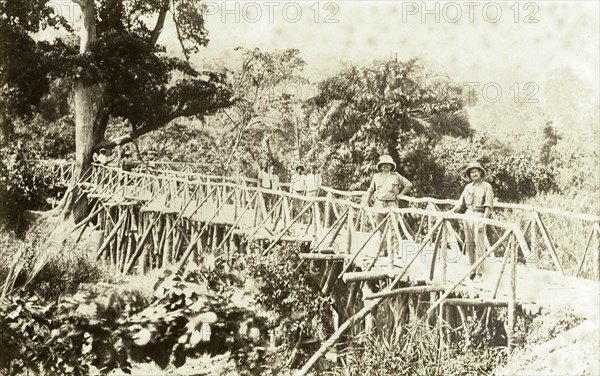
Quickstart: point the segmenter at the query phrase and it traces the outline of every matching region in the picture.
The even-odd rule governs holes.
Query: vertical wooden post
[[[389,266],[392,270],[394,266],[394,256],[395,252],[392,246],[392,238],[393,240],[392,231],[392,214],[390,209],[390,212],[387,219],[388,223],[389,224],[385,226],[386,232],[385,231],[386,242],[386,246],[387,254],[389,265]]]
[[[352,207],[349,207],[348,214],[348,219],[346,224],[347,226],[347,236],[346,253],[351,255],[352,251],[352,236],[354,224],[353,218]]]
[[[447,264],[448,234],[448,227],[450,224],[447,219],[443,219],[443,224],[439,231],[442,231],[441,236],[441,241],[440,245],[439,252],[441,259],[441,272],[440,279],[444,285],[447,281]]]
[[[511,252],[511,270],[510,274],[511,282],[511,290],[508,302],[508,316],[507,345],[507,350],[509,358],[511,357],[514,346],[514,329],[515,325],[516,303],[516,282],[517,260],[517,242],[513,240],[515,234],[511,234],[509,241],[509,252]]]
[[[144,245],[143,244],[142,253],[138,261],[138,273],[144,275],[146,271],[146,261],[148,257],[148,246]],[[139,222],[143,224],[143,231],[152,231],[148,228],[151,224],[149,220],[149,214],[144,215],[144,213],[140,211],[140,218]]]
[[[313,220],[315,228],[314,238],[315,242],[318,241],[319,235],[321,233],[322,223],[320,210],[319,201],[314,200],[316,201],[313,201],[314,209],[313,216],[314,214]]]
[[[538,253],[537,240],[536,226],[537,224],[535,219],[533,216],[530,220],[530,254],[528,258],[527,256],[526,262],[528,266],[532,266],[534,268],[538,268],[539,257]]]
[[[428,232],[430,232],[433,226],[433,220],[431,215],[428,215],[427,218],[428,228]],[[426,209],[429,210],[434,210],[433,205],[432,203],[428,203]],[[433,237],[430,237],[430,239],[428,243],[428,245],[431,245],[431,241],[433,240]]]
[[[595,222],[594,226],[596,234],[596,245],[594,257],[594,269],[595,275],[597,280],[600,280],[600,222]]]
[[[170,261],[171,246],[169,239],[169,235],[171,227],[171,219],[169,214],[165,214],[165,223],[162,235],[163,239],[162,240],[163,247],[162,248],[162,267],[165,267]]]
[[[325,216],[324,223],[324,227],[328,227],[330,226],[331,212],[331,200],[332,196],[331,192],[328,192],[326,196],[327,197],[327,201],[325,203],[325,209],[324,218]]]
[[[438,320],[439,342],[439,351],[440,355],[443,354],[445,345],[444,323],[444,312],[445,308],[444,301],[442,301],[439,306],[438,309]],[[444,357],[439,357],[442,358]]]

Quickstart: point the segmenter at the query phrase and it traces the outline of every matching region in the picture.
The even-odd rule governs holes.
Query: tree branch
[[[189,55],[187,50],[184,44],[183,38],[180,31],[180,27],[176,13],[176,8],[174,2],[173,4],[173,8],[172,13],[173,17],[172,17],[174,22],[178,40],[180,43],[186,61],[189,65]]]
[[[159,37],[160,36],[165,23],[166,15],[168,11],[169,5],[168,1],[164,1],[162,6],[160,9],[159,15],[155,26],[151,33],[151,37],[150,42],[151,46],[156,44]]]

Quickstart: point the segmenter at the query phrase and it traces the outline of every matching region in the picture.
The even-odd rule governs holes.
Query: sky
[[[395,57],[401,60],[419,57],[430,70],[447,75],[455,82],[476,82],[482,87],[489,83],[497,83],[504,91],[511,91],[510,86],[518,83],[521,89],[530,81],[541,85],[550,72],[567,67],[589,84],[589,94],[598,97],[600,57],[600,2],[594,1],[481,2],[475,1],[442,2],[434,1],[348,1],[326,2],[305,1],[301,2],[231,2],[217,1],[208,3],[207,27],[211,43],[191,60],[199,64],[214,59],[233,64],[236,58],[235,47],[258,48],[266,50],[290,48],[298,48],[307,63],[305,72],[310,79],[315,81],[335,73],[342,64],[366,65],[375,59]],[[172,24],[167,24],[162,40],[174,54],[179,50]]]
[[[598,102],[600,81],[600,2],[594,1],[328,1],[268,1],[204,1],[207,7],[206,26],[209,32],[210,43],[190,60],[199,67],[208,66],[217,61],[234,68],[239,62],[239,54],[233,50],[237,46],[267,50],[297,48],[306,62],[305,74],[313,83],[333,74],[345,64],[367,65],[374,60],[393,57],[402,60],[418,57],[429,71],[449,76],[452,82],[467,83],[492,99],[498,91],[523,99],[529,95],[541,99],[553,93],[544,93],[547,78],[565,70],[577,76],[582,96]],[[168,53],[181,54],[173,22],[167,22],[159,42],[167,46]],[[51,4],[64,15],[74,4],[69,0],[49,0]]]

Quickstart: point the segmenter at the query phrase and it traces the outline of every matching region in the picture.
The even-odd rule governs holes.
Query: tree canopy
[[[390,154],[400,166],[401,172],[415,172],[420,166],[417,153],[422,143],[431,143],[444,135],[467,136],[472,132],[463,109],[462,88],[451,85],[447,77],[428,75],[418,60],[414,59],[404,62],[391,59],[377,62],[365,67],[349,67],[320,83],[317,96],[307,104],[311,115],[310,123],[314,138],[313,147],[310,152],[311,156],[326,164],[325,169],[335,187],[355,189],[365,188],[379,155]]]
[[[137,1],[111,0],[96,1],[84,0],[75,1],[82,9],[83,26],[80,38],[76,37],[73,29],[64,18],[57,16],[44,0],[27,0],[20,2],[0,2],[0,82],[0,102],[10,116],[2,122],[5,130],[10,128],[10,117],[30,116],[38,111],[41,98],[48,92],[52,79],[67,78],[73,81],[76,114],[76,126],[80,134],[92,132],[91,145],[88,139],[77,139],[77,148],[85,146],[83,154],[77,155],[78,165],[89,163],[93,148],[110,147],[125,143],[162,126],[179,117],[201,117],[231,103],[232,94],[223,74],[195,69],[188,63],[187,56],[208,43],[208,34],[204,23],[205,5],[200,2],[185,0],[141,0]],[[173,19],[185,59],[167,55],[164,47],[158,43],[167,15]],[[119,119],[128,131],[118,139],[105,140],[106,128],[111,119]],[[35,35],[49,26],[60,28],[65,35],[50,42],[36,40]]]

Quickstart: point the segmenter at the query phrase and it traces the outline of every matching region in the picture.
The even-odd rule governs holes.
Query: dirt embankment
[[[538,375],[548,376],[553,375],[600,375],[600,322],[588,320],[546,342],[516,352],[509,363],[504,367],[495,371],[494,375],[525,375],[529,376]]]

